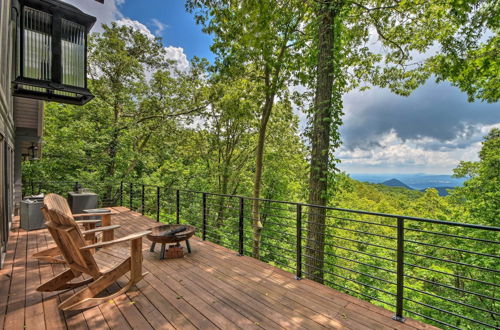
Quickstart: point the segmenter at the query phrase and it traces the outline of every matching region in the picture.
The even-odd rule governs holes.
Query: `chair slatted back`
[[[68,266],[75,271],[82,272],[95,277],[101,274],[93,256],[91,250],[79,250],[87,244],[78,225],[75,221],[72,216],[67,214],[59,209],[62,201],[58,198],[54,198],[53,194],[49,194],[49,204],[45,204],[45,198],[42,211],[47,221],[47,227],[59,249]],[[61,196],[55,195],[65,200]]]
[[[72,212],[66,199],[63,197],[57,194],[51,193],[52,194],[47,194],[44,198],[44,204],[48,206],[51,209],[55,209],[73,219]]]

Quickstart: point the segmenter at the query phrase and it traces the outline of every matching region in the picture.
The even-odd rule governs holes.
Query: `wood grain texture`
[[[140,243],[136,241],[134,249],[142,251],[142,257],[130,262],[150,273],[125,293],[101,303],[100,305],[82,310],[65,312],[59,310],[57,306],[80,289],[61,292],[36,292],[37,285],[68,269],[65,265],[42,262],[30,257],[32,252],[45,249],[52,240],[47,230],[40,230],[27,233],[16,227],[10,238],[5,269],[0,270],[0,292],[5,299],[0,299],[0,327],[7,329],[62,329],[66,328],[91,329],[281,329],[436,329],[432,326],[410,319],[404,324],[391,320],[392,312],[306,279],[296,281],[293,274],[246,256],[240,257],[233,251],[195,237],[191,239],[193,252],[183,258],[160,261],[156,253],[149,252],[150,243],[146,238]],[[114,224],[122,225],[115,233],[118,239],[155,226],[156,222],[122,207],[116,207],[117,214],[113,217]],[[115,267],[124,258],[131,256],[130,243],[122,242],[97,251],[94,256],[100,269]],[[111,283],[100,295],[111,295],[127,287],[131,277],[130,271]],[[80,281],[90,278],[81,276],[74,281]]]
[[[60,195],[54,194],[49,194],[44,197],[44,205],[46,210],[47,208],[56,210],[68,218],[73,221],[66,220],[65,225],[76,223],[83,226],[84,230],[82,233],[84,236],[85,240],[88,244],[97,243],[97,237],[96,233],[102,232],[102,241],[110,241],[114,239],[114,230],[120,226],[112,226],[111,221],[111,215],[117,214],[117,211],[110,209],[110,213],[91,213],[73,214],[66,199]],[[58,246],[37,251],[32,256],[36,259],[47,262],[58,263],[63,263],[61,253]],[[87,217],[89,216],[98,216],[102,218],[99,220],[75,220],[75,218],[83,217]],[[44,215],[45,221],[50,221],[48,214],[42,210]],[[96,229],[97,223],[101,223],[101,228]],[[95,252],[93,249],[91,253]]]
[[[58,305],[59,309],[66,311],[90,308],[118,297],[127,291],[144,277],[142,270],[142,237],[150,232],[148,231],[132,234],[114,241],[100,243],[107,245],[116,244],[126,241],[130,241],[130,256],[125,256],[115,265],[104,268],[96,262],[95,246],[87,246],[88,239],[84,234],[89,235],[90,231],[82,232],[69,210],[66,200],[57,194],[49,194],[45,197],[42,212],[46,220],[47,231],[49,231],[64,259],[65,265],[69,268],[37,287],[37,292],[57,291],[75,288],[80,286],[87,285],[87,287],[81,289],[65,299]],[[117,280],[130,271],[130,278],[127,284],[117,291],[104,296],[97,296],[102,292],[107,290]],[[82,281],[74,282],[73,280],[83,274],[90,277]],[[113,225],[100,228],[105,231],[114,230]],[[90,233],[95,233],[92,229]]]

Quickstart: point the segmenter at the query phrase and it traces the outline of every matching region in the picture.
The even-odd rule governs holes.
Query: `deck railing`
[[[499,227],[488,226],[313,205],[299,203],[169,188],[142,184],[124,182],[115,184],[82,184],[100,194],[102,205],[123,205],[162,222],[191,224],[198,228],[197,236],[234,250],[240,255],[252,255],[252,204],[256,199],[260,206],[260,217],[263,227],[260,243],[260,259],[294,274],[297,279],[308,278],[319,281],[331,287],[394,311],[394,320],[403,321],[406,315],[444,328],[498,328],[500,324],[500,282]],[[63,194],[72,189],[77,182],[36,182],[25,187],[25,195],[43,192],[55,192]],[[309,222],[310,215],[321,211],[325,218],[325,225],[315,225]],[[325,248],[320,251],[314,249],[314,240],[322,240]]]

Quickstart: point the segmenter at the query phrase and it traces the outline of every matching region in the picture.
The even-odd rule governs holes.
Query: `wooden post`
[[[142,263],[143,259],[142,248],[142,237],[140,237],[140,238],[132,240],[131,243],[131,278],[135,283],[139,281],[142,277]]]
[[[114,240],[114,231],[112,230],[108,230],[103,232],[103,241],[110,241]],[[111,224],[111,214],[103,214],[102,217],[102,226],[110,226]]]

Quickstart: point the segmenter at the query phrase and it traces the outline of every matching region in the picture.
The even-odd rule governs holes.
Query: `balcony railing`
[[[320,272],[326,285],[394,311],[394,318],[402,322],[407,315],[441,327],[461,329],[496,328],[500,327],[499,227],[495,227],[338,208],[264,199],[257,199],[260,205],[260,217],[263,224],[260,259],[295,274],[296,279],[304,277],[315,280]],[[252,255],[252,203],[255,199],[248,197],[177,189],[133,183],[101,184],[83,184],[99,194],[102,205],[123,205],[162,222],[191,224],[198,228],[198,234],[204,240],[208,240],[233,250],[241,255]],[[44,192],[68,193],[75,185],[75,181],[33,183],[25,185],[25,195]],[[321,208],[325,213],[326,221],[323,230],[318,232],[309,231],[309,215]],[[324,251],[310,251],[311,236],[324,241]],[[315,258],[324,255],[324,262]]]

